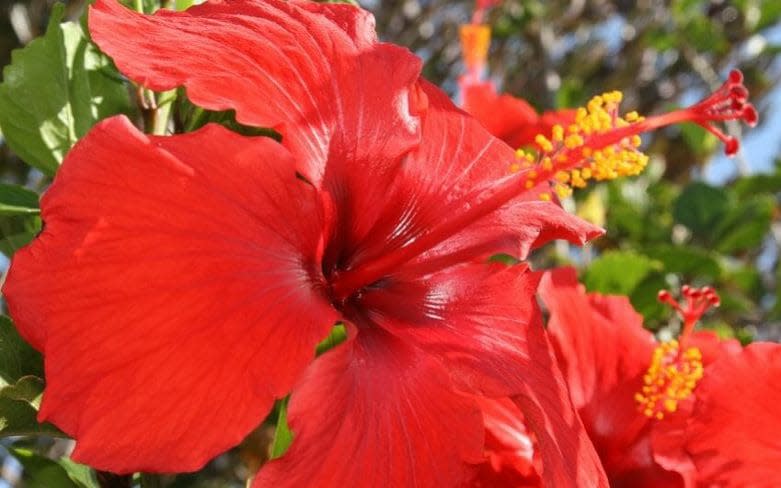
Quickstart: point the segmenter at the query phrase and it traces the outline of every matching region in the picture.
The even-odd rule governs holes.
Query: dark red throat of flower
[[[659,292],[658,297],[659,301],[672,307],[678,314],[683,322],[683,326],[680,338],[682,342],[688,337],[695,325],[700,319],[709,309],[720,305],[720,298],[714,289],[710,287],[693,288],[685,284],[681,290],[682,300],[678,301],[674,299],[669,291],[663,290]]]
[[[735,154],[740,146],[737,139],[727,135],[715,125],[730,121],[742,121],[751,126],[756,124],[758,116],[753,106],[747,102],[748,96],[740,71],[733,70],[725,83],[709,96],[693,106],[663,114],[644,118],[633,112],[622,117],[618,110],[622,97],[620,92],[611,92],[594,98],[584,108],[578,109],[575,123],[567,127],[554,126],[551,134],[538,134],[537,143],[542,150],[538,152],[517,151],[515,160],[495,162],[508,168],[508,176],[473,191],[454,204],[437,225],[406,246],[384,255],[357,268],[341,272],[332,282],[332,291],[335,298],[342,299],[390,274],[405,263],[428,250],[527,191],[542,184],[550,184],[552,192],[540,195],[545,200],[551,199],[554,192],[564,196],[573,187],[583,187],[588,179],[607,180],[622,176],[638,174],[646,165],[648,158],[639,151],[641,134],[671,125],[687,122],[699,124],[724,142],[726,154]]]

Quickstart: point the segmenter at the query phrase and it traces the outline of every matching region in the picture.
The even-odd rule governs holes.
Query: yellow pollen
[[[659,344],[654,350],[649,368],[643,378],[643,385],[640,392],[636,393],[634,397],[640,411],[646,416],[650,418],[662,419],[665,414],[672,413],[678,410],[679,402],[690,397],[698,382],[703,376],[702,353],[695,347],[688,348],[681,352],[678,341],[672,340]]]
[[[572,188],[584,188],[590,180],[601,181],[639,174],[648,165],[648,157],[638,150],[642,142],[639,135],[629,135],[617,143],[605,147],[600,145],[599,137],[610,132],[642,121],[644,119],[636,112],[630,112],[624,117],[619,116],[618,107],[624,96],[618,91],[612,91],[592,98],[587,105],[576,110],[575,123],[568,126],[553,125],[550,135],[538,134],[534,140],[538,150],[516,150],[516,157],[525,164],[521,168],[530,168],[534,166],[541,171],[530,171],[526,181],[534,181],[532,187],[544,180],[552,181],[552,186],[556,195],[563,197],[571,193]],[[515,171],[515,165],[510,170]]]

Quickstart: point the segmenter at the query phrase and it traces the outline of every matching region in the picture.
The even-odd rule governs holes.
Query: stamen
[[[565,129],[562,125],[553,125],[550,138],[540,134],[536,136],[535,142],[542,152],[519,150],[515,154],[522,167],[537,165],[547,174],[553,173],[552,188],[560,198],[570,195],[573,188],[583,188],[589,180],[603,181],[619,177],[639,174],[647,166],[648,156],[638,151],[641,141],[638,135],[631,135],[605,147],[593,147],[589,145],[594,136],[608,133],[616,129],[630,126],[632,122],[639,122],[643,120],[636,112],[631,112],[625,117],[620,117],[618,109],[623,96],[619,91],[613,91],[595,97],[583,108],[577,109],[575,122]],[[530,171],[527,175],[526,188],[536,186],[542,179],[537,177]],[[550,198],[549,194],[543,193],[542,198]]]
[[[685,348],[685,344],[696,323],[706,311],[720,303],[718,295],[711,287],[695,288],[685,285],[681,289],[683,301],[677,302],[667,290],[661,290],[658,295],[659,301],[669,305],[679,314],[684,323],[679,339],[660,343],[654,350],[648,370],[644,376],[642,389],[634,396],[640,411],[649,418],[662,419],[666,414],[676,412],[679,402],[690,397],[699,381],[703,376],[704,370],[701,351],[695,347]]]
[[[643,386],[640,392],[635,395],[635,399],[644,415],[650,418],[661,420],[668,413],[674,413],[677,409],[680,402],[690,397],[699,381],[703,376],[702,354],[698,348],[692,347],[682,351],[678,341],[672,340],[659,344],[654,350],[649,368],[643,379]]]
[[[639,174],[647,165],[649,157],[638,150],[641,145],[640,134],[665,126],[685,122],[696,123],[712,133],[724,143],[726,155],[734,155],[739,149],[739,140],[727,135],[713,124],[721,122],[741,120],[750,126],[757,124],[758,116],[753,106],[747,102],[748,91],[742,83],[743,77],[740,71],[733,70],[724,84],[712,94],[693,106],[661,115],[645,118],[632,111],[623,116],[618,113],[622,95],[618,90],[595,97],[584,107],[577,110],[575,123],[565,128],[559,125],[554,126],[550,135],[540,134],[534,139],[540,151],[519,149],[516,154],[518,160],[511,164],[511,171],[519,171],[525,167],[537,166],[539,170],[533,176],[529,170],[524,181],[524,187],[530,188],[546,181],[550,182],[553,190],[560,197],[568,196],[574,188],[582,188],[591,180],[601,181]]]

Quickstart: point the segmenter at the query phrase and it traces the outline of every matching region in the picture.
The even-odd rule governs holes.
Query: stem
[[[151,119],[151,133],[155,135],[165,135],[167,132],[174,102],[177,96],[177,91],[174,89],[158,94],[157,97],[157,103],[156,108],[153,109]]]

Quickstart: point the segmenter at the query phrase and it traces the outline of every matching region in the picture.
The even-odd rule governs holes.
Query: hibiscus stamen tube
[[[689,398],[704,374],[701,349],[694,347],[687,347],[688,340],[696,324],[705,312],[721,303],[717,293],[711,287],[695,288],[685,285],[681,288],[682,302],[677,302],[667,290],[660,291],[658,297],[659,301],[668,305],[676,311],[683,323],[678,339],[662,342],[654,349],[649,367],[643,378],[643,385],[640,392],[635,395],[639,408],[647,417],[662,420],[666,414],[676,412],[680,402]]]
[[[554,193],[562,197],[567,195],[575,188],[584,187],[589,180],[601,181],[639,174],[647,165],[648,156],[639,151],[641,134],[668,126],[686,122],[695,123],[707,129],[725,143],[725,153],[733,156],[739,148],[738,140],[723,133],[714,124],[729,121],[742,121],[752,127],[757,121],[757,112],[747,100],[748,96],[740,71],[733,70],[724,84],[708,97],[689,107],[659,115],[643,117],[632,111],[621,117],[618,109],[623,96],[617,90],[595,97],[585,107],[578,109],[575,122],[568,127],[554,126],[550,135],[539,134],[535,141],[542,151],[518,149],[515,161],[505,163],[509,166],[508,176],[476,189],[460,201],[453,204],[452,209],[439,223],[419,238],[396,250],[382,256],[354,271],[347,270],[335,279],[332,286],[332,292],[336,298],[344,298],[361,288],[374,282],[413,258],[420,255],[464,228],[516,198],[527,195],[534,190],[542,200],[551,200]]]

